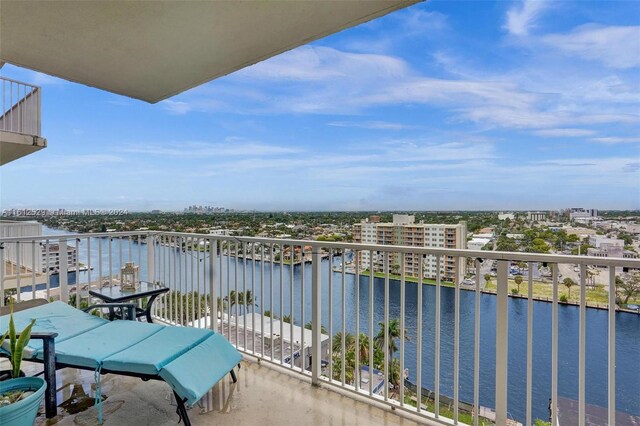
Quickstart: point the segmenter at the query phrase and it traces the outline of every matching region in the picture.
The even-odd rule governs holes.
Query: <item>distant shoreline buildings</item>
[[[197,205],[192,205],[184,209],[184,213],[206,214],[217,213],[224,213],[233,212],[233,210],[222,207],[207,206]]]
[[[380,222],[380,217],[375,215],[358,223],[354,224],[353,233],[354,242],[368,244],[393,245],[455,249],[466,249],[467,226],[465,221],[458,224],[441,224],[415,223],[415,215],[393,214],[393,222],[387,223]],[[402,269],[402,257],[399,253],[395,253],[390,256],[388,264],[388,272],[385,268],[385,256],[379,252],[374,252],[374,259],[370,259],[370,252],[365,250],[359,253],[360,268],[365,269],[370,269],[372,261],[374,272],[392,273],[398,275]],[[441,258],[440,267],[441,277],[448,280],[463,281],[466,270],[464,258],[458,266],[458,260],[451,256],[445,256]],[[404,257],[404,269],[407,276],[420,277],[420,255],[408,253]],[[435,256],[426,256],[423,261],[423,267],[422,276],[435,280],[438,268]]]

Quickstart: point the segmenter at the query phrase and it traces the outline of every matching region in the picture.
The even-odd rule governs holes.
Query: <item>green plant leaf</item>
[[[8,329],[0,339],[0,348],[1,348],[4,342],[8,336],[9,335],[9,331]]]
[[[10,352],[12,355],[15,351],[16,343],[16,334],[15,325],[13,317],[13,302],[11,299],[10,304],[10,315],[9,328],[10,348]]]
[[[23,351],[26,346],[30,340],[31,330],[37,319],[32,319],[29,325],[21,332],[19,337],[16,343],[15,352],[12,352],[12,365],[13,369],[12,373],[12,377],[15,378],[19,377]]]

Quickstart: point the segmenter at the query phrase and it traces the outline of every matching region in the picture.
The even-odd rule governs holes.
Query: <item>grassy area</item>
[[[607,305],[609,294],[604,285],[588,286],[586,292],[586,299],[587,303],[601,305]],[[553,296],[553,291],[552,284],[533,281],[533,297],[552,300]],[[569,302],[579,303],[580,293],[579,285],[571,286],[570,293],[568,288],[560,283],[558,289],[558,299],[564,294]],[[485,285],[485,290],[496,291],[497,287],[496,280],[494,279]],[[526,280],[520,286],[519,294],[525,296],[529,293]],[[514,289],[519,289],[514,280],[509,280],[509,293],[511,294]],[[628,303],[638,303],[637,298],[632,298]]]
[[[458,409],[458,421],[463,424],[473,424],[473,416],[471,413]],[[446,404],[440,403],[440,408],[439,412],[440,416],[452,419],[454,413],[453,408]],[[431,398],[422,397],[422,408],[433,413],[435,410],[435,403]],[[416,395],[412,393],[405,393],[405,404],[411,405],[415,407],[417,404]],[[492,426],[496,424],[488,419],[481,417],[479,419],[479,425],[484,426]]]
[[[405,282],[418,283],[418,278],[410,276],[405,276]],[[394,280],[401,281],[402,277],[391,273],[388,275],[390,280]],[[441,280],[441,286],[448,287],[454,287],[454,284],[452,282]],[[374,272],[374,277],[383,279],[387,277],[387,275],[381,272]],[[435,280],[423,278],[423,284],[435,285],[436,284]],[[366,277],[370,277],[370,270],[365,270],[360,272],[360,275]]]

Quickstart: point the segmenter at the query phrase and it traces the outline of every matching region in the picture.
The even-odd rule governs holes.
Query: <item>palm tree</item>
[[[365,333],[361,332],[358,337],[358,342],[360,362],[363,365],[368,363],[369,357],[369,336]]]
[[[339,333],[334,334],[332,342],[332,349],[333,353],[337,353],[342,354],[342,332],[337,332]],[[345,344],[345,352],[353,351],[355,348],[355,336],[352,334],[347,332],[344,336]]]
[[[486,274],[484,275],[485,285],[487,285],[490,283],[492,276],[490,274]]]
[[[387,350],[390,358],[392,358],[394,353],[398,350],[395,341],[396,339],[403,338],[408,341],[409,338],[405,328],[404,332],[404,336],[401,336],[399,321],[400,320],[396,318],[394,318],[389,321],[387,330],[388,336],[388,346]],[[383,322],[379,322],[380,329],[374,339],[374,344],[379,350],[384,351],[385,330],[385,326]]]
[[[394,264],[392,267],[392,274],[397,275],[399,275],[400,271],[400,265],[398,264]]]
[[[252,307],[252,309],[255,304],[253,295],[251,291],[247,290],[246,292],[238,292],[238,303],[242,308],[243,309],[243,313],[245,313],[247,306],[251,306]]]
[[[309,322],[307,322],[304,327],[306,329],[311,330],[313,329],[313,325],[311,321]],[[327,334],[327,330],[325,326],[321,324],[321,333],[323,334]]]
[[[568,295],[569,299],[571,297],[570,292],[570,288],[574,285],[576,284],[575,281],[568,277],[563,280],[563,285],[565,285],[567,287],[568,291]]]
[[[517,285],[518,291],[519,294],[520,292],[520,285],[522,284],[523,280],[523,279],[522,275],[517,275],[514,280],[516,285]]]
[[[222,298],[218,297],[217,299],[218,317],[221,318],[225,307],[226,303]]]
[[[394,389],[392,393],[392,397],[396,395],[400,384],[403,379],[402,375],[403,373],[400,368],[400,363],[397,358],[393,358],[389,365],[388,378],[389,382],[393,385]]]
[[[349,384],[353,384],[355,380],[355,353],[352,351],[348,351],[345,355],[345,371],[344,369],[345,377],[345,382]],[[342,356],[338,353],[334,353],[332,361],[333,367],[333,380],[341,380],[342,376],[342,371],[343,367],[342,362]]]
[[[230,310],[235,306],[238,300],[237,292],[235,290],[231,290],[229,295],[224,297],[224,301],[228,306]]]

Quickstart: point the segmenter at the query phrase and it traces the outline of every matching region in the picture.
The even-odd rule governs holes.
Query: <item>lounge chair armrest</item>
[[[89,312],[94,309],[99,308],[120,308],[126,311],[126,319],[131,320],[136,320],[136,304],[130,303],[101,303],[99,304],[92,305],[82,310],[85,312]]]
[[[33,339],[47,340],[51,340],[55,339],[58,335],[58,333],[54,332],[32,332],[30,338]]]

